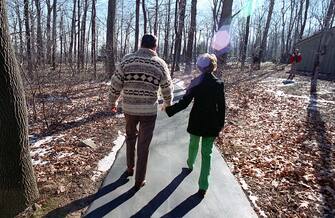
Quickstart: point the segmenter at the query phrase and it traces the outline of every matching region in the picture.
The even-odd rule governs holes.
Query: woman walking
[[[225,115],[225,106],[224,83],[213,75],[213,73],[217,67],[217,60],[215,56],[207,53],[206,54],[200,55],[197,60],[197,66],[201,74],[201,75],[194,79],[189,86],[186,93],[180,101],[172,106],[166,107],[166,113],[170,117],[187,107],[192,101],[194,98],[194,103],[190,113],[188,126],[187,130],[190,134],[190,139],[187,163],[190,170],[193,170],[193,166],[197,156],[200,140],[201,138],[201,154],[202,158],[201,165],[201,169],[199,181],[199,194],[204,198],[209,185],[209,177],[211,165],[211,156],[214,140],[219,134],[224,125]]]

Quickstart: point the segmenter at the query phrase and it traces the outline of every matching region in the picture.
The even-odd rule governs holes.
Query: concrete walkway
[[[134,177],[125,178],[122,174],[126,168],[125,145],[120,149],[115,161],[106,178],[101,188],[96,195],[96,199],[90,206],[86,212],[86,217],[122,217],[193,217],[197,217],[201,218],[208,217],[228,217],[230,218],[257,217],[248,200],[237,181],[231,173],[224,160],[216,148],[213,150],[211,177],[209,189],[205,198],[201,199],[196,193],[198,189],[198,181],[201,158],[200,151],[193,171],[189,173],[185,170],[189,136],[186,131],[189,110],[186,110],[169,119],[165,113],[159,112],[153,139],[150,148],[150,153],[146,180],[147,184],[143,188],[136,192],[133,187],[134,183]]]

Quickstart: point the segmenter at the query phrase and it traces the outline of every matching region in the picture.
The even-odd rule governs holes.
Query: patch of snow
[[[43,165],[49,162],[47,161],[42,161],[41,158],[49,153],[50,153],[50,146],[46,143],[49,143],[54,140],[61,138],[62,138],[66,135],[62,134],[61,135],[55,136],[48,136],[39,140],[35,141],[36,142],[31,143],[31,149],[30,153],[31,157],[33,157],[37,156],[37,160],[32,159],[33,166],[34,165]]]
[[[69,157],[73,155],[75,153],[71,152],[69,153],[63,153],[57,156],[57,159],[60,159],[65,157]]]
[[[116,114],[115,117],[118,118],[124,118],[126,116],[122,113],[120,114]]]
[[[261,217],[267,217],[267,216],[263,210],[258,206],[256,202],[258,199],[258,197],[251,194],[251,191],[249,194],[249,198],[253,205],[258,211],[260,213]]]
[[[45,144],[51,142],[53,140],[54,136],[48,136],[44,138],[39,140],[34,143],[32,143],[31,148],[37,148],[41,146],[43,144]]]
[[[34,155],[38,154],[38,156],[42,156],[46,155],[49,151],[49,148],[37,148],[37,149],[30,152],[31,156],[36,156]]]
[[[37,160],[32,159],[32,163],[34,166],[37,165],[44,165],[50,162],[46,161],[43,161],[39,159]]]
[[[65,136],[64,134],[60,134],[62,135],[54,136],[48,136],[46,137],[36,141],[32,143],[31,141],[31,148],[37,148],[44,144],[48,143],[54,140],[61,138]]]
[[[275,94],[275,96],[282,97],[291,98],[295,98],[304,99],[306,103],[311,103],[309,102],[316,103],[324,103],[335,104],[335,101],[330,101],[322,99],[316,99],[312,97],[312,99],[310,96],[304,95],[301,96],[297,95],[285,94],[283,91],[279,90],[275,91],[271,90],[265,90],[267,91]]]
[[[117,139],[113,142],[114,144],[114,145],[111,152],[106,156],[98,162],[97,168],[94,172],[94,175],[90,178],[94,181],[103,173],[109,170],[113,164],[114,160],[115,162],[116,155],[118,151],[122,146],[125,140],[125,135],[120,132],[122,131],[118,131],[118,135]]]
[[[73,120],[69,121],[70,122],[78,122],[83,120],[87,118],[83,116],[79,117],[78,117]]]
[[[249,185],[247,184],[243,178],[240,178],[240,181],[241,185],[244,190],[248,190],[249,189]]]

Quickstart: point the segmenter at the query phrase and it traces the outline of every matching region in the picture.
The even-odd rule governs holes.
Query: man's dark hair
[[[141,43],[141,47],[143,48],[147,48],[151,49],[156,47],[157,45],[157,37],[154,35],[150,34],[147,34],[143,35]]]

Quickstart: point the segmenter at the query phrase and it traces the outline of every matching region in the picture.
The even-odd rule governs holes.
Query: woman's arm
[[[194,97],[194,91],[195,87],[189,88],[192,86],[190,86],[187,91],[186,93],[180,101],[179,99],[179,102],[171,106],[167,107],[165,109],[168,116],[170,117],[179,112],[183,110],[188,107],[188,106],[192,101]]]

